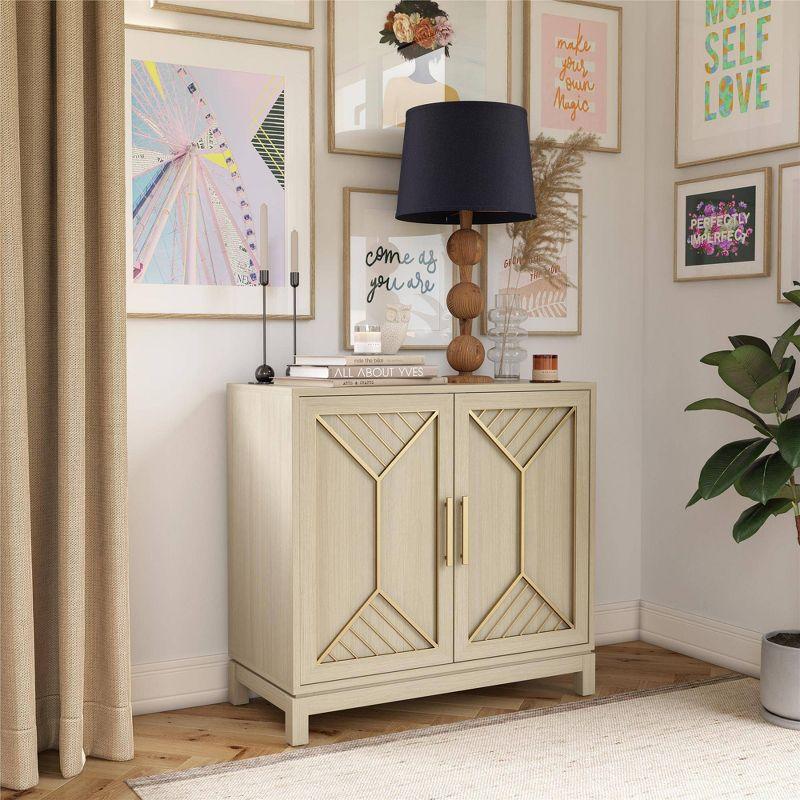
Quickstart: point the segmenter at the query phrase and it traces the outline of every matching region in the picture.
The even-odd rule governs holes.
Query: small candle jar
[[[353,340],[354,350],[355,354],[379,354],[381,351],[381,327],[377,325],[362,322],[354,326]]]
[[[532,357],[532,377],[531,382],[542,383],[554,383],[559,382],[558,371],[558,356],[554,354],[534,354]]]

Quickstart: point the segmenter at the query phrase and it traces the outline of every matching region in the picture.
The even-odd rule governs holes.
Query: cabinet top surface
[[[572,391],[582,390],[591,391],[597,387],[594,382],[582,382],[534,383],[525,381],[518,383],[446,384],[429,385],[385,386],[322,387],[305,386],[299,387],[289,386],[261,385],[253,383],[228,383],[228,390],[260,392],[266,391],[289,394],[296,396],[332,396],[377,395],[440,394],[482,393]]]

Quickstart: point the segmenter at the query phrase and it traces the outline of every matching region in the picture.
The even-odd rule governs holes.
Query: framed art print
[[[756,170],[682,181],[675,183],[675,202],[674,281],[684,281],[729,278],[763,277],[769,274],[771,168]]]
[[[332,0],[328,5],[328,123],[329,152],[400,158],[401,154],[406,110],[414,106],[433,102],[467,100],[489,100],[510,102],[510,0],[361,0],[357,3]]]
[[[525,0],[523,32],[523,102],[529,113],[531,138],[543,133],[561,143],[579,129],[598,135],[599,141],[593,150],[616,153],[621,152],[621,129],[622,9],[616,6],[577,0],[548,0],[533,2]]]
[[[313,51],[308,47],[130,26],[126,30],[127,305],[130,316],[257,317],[262,312],[258,270],[269,269],[268,312],[271,317],[287,317],[292,313],[291,262],[295,257],[300,275],[297,315],[307,318],[314,316]],[[291,242],[298,243],[294,257]]]
[[[797,288],[793,281],[800,281],[800,161],[781,165],[779,169],[778,234],[778,301],[784,303],[790,302],[783,298],[782,293]]]
[[[314,28],[314,15],[313,0],[149,0],[152,8],[226,18],[252,22],[309,29]]]
[[[397,191],[346,187],[343,193],[344,228],[343,233],[344,311],[343,345],[347,349],[353,348],[353,327],[361,321],[380,325],[386,320],[387,305],[409,305],[411,315],[405,349],[446,349],[454,334],[455,323],[446,306],[447,293],[453,284],[453,267],[446,252],[446,243],[454,228],[448,225],[435,225],[403,222],[395,219]]]
[[[558,267],[536,270],[533,265],[524,262],[521,253],[523,242],[510,239],[508,225],[489,225],[487,254],[482,265],[481,283],[484,291],[485,308],[482,317],[482,331],[485,336],[488,332],[487,310],[496,306],[498,297],[505,295],[519,296],[521,307],[527,311],[528,317],[520,326],[530,335],[576,335],[582,332],[582,223],[583,215],[582,190],[571,190],[564,193],[577,212],[578,228],[572,235],[563,239],[558,256]]]
[[[751,0],[741,2],[678,0],[676,6],[675,166],[682,167],[800,146],[800,3],[780,0]]]

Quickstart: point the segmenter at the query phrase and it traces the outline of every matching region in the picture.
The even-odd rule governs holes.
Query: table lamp
[[[471,226],[526,221],[536,217],[530,156],[527,112],[522,107],[500,102],[460,101],[432,103],[414,107],[407,111],[396,214],[398,221],[461,226],[447,240],[447,254],[459,268],[459,280],[447,294],[447,308],[459,321],[460,334],[447,347],[447,362],[459,374],[448,376],[449,383],[490,383],[492,378],[473,374],[484,362],[485,352],[480,340],[471,335],[472,320],[480,315],[484,305],[481,289],[471,281],[473,266],[481,260],[484,244],[480,233]]]

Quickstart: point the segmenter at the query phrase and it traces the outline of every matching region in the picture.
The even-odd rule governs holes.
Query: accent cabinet
[[[324,389],[229,384],[228,390],[229,605],[230,701],[247,703],[251,690],[284,710],[289,744],[307,743],[309,714],[573,672],[579,695],[594,692],[594,650],[591,607],[594,419],[594,384],[560,384],[492,384]]]

